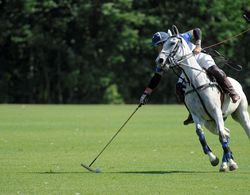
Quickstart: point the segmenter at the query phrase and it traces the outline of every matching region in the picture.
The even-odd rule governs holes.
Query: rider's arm
[[[151,94],[154,89],[156,88],[159,83],[161,79],[162,75],[156,72],[152,78],[151,79],[148,85],[144,91],[144,93]]]
[[[194,50],[192,51],[196,54],[201,52],[201,47],[202,33],[200,29],[198,28],[194,28],[196,29],[193,29],[187,32],[188,33],[192,36],[190,36],[191,40],[194,40],[194,42],[196,46]]]
[[[158,73],[156,71],[154,75],[151,79],[150,82],[144,91],[145,92],[141,95],[140,100],[140,105],[142,105],[146,104],[148,100],[150,95],[152,92],[156,87],[159,83],[161,79],[162,75]]]
[[[196,28],[188,32],[192,33],[191,34],[193,39],[194,39],[195,43],[195,45],[201,45],[202,35],[202,33],[200,29],[198,28]]]

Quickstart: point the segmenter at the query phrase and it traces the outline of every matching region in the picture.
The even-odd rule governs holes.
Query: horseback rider
[[[224,92],[228,94],[232,100],[233,103],[235,103],[241,98],[236,92],[233,87],[226,75],[225,72],[218,67],[212,57],[208,54],[202,52],[201,43],[202,34],[200,28],[196,28],[181,34],[180,35],[187,43],[189,47],[193,52],[198,63],[202,68],[206,70],[208,75],[214,77]],[[145,104],[153,90],[154,90],[160,81],[164,71],[162,68],[157,66],[155,70],[155,74],[151,79],[148,85],[141,96],[140,101],[141,104]],[[170,37],[169,33],[163,32],[158,32],[153,35],[152,40],[152,44],[155,48],[158,53],[160,53],[163,47],[164,42]],[[184,77],[183,72],[179,78],[176,85],[176,91],[177,99],[181,102],[185,103],[184,98],[185,88],[186,86],[184,82]],[[184,125],[187,125],[193,122],[190,112],[188,118],[184,121]],[[194,44],[191,42],[194,41]]]

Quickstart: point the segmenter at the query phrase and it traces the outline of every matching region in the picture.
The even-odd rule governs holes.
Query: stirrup
[[[194,122],[191,115],[189,114],[188,118],[183,122],[184,125],[188,125],[192,123],[194,123]]]

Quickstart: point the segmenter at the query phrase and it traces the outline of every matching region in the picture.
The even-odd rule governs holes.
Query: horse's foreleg
[[[208,155],[209,159],[210,162],[212,166],[217,166],[219,162],[219,161],[218,157],[215,156],[212,152],[212,151],[208,145],[206,141],[204,132],[203,131],[200,126],[201,125],[196,125],[196,132],[199,138],[199,140],[202,146],[203,150],[206,155]]]

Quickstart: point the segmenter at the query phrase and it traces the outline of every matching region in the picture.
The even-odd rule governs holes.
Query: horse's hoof
[[[226,172],[226,171],[228,167],[227,162],[222,162],[222,163],[219,170],[221,172]]]
[[[210,161],[211,165],[213,166],[217,166],[219,163],[219,159],[220,158],[216,157],[217,158],[212,161]]]
[[[233,166],[229,166],[229,170],[232,171],[236,170],[237,168],[238,170],[238,166],[236,165],[231,165]]]
[[[229,167],[230,172],[231,171],[235,171],[234,170],[238,169],[238,166],[236,162],[232,159],[230,159],[228,163]]]
[[[208,152],[209,160],[212,166],[217,166],[219,163],[219,158],[212,153],[213,152]]]

